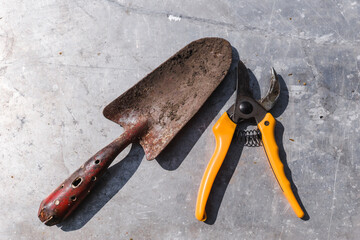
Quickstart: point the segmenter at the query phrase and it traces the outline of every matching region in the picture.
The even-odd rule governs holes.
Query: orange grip
[[[301,219],[304,215],[304,213],[298,202],[295,197],[291,187],[290,183],[287,178],[284,171],[284,167],[279,157],[278,147],[276,143],[274,133],[276,121],[273,116],[269,113],[267,113],[262,121],[258,123],[258,127],[261,131],[263,144],[268,160],[276,178],[284,194],[297,216]]]
[[[225,112],[216,123],[213,127],[213,132],[215,136],[216,142],[216,147],[212,157],[205,171],[199,188],[196,207],[195,213],[195,217],[200,221],[206,221],[206,216],[205,207],[213,184],[217,174],[224,160],[232,140],[235,131],[236,125],[229,117],[227,113]]]

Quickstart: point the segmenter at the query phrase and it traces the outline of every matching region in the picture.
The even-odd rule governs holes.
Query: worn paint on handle
[[[38,216],[42,222],[49,226],[57,224],[69,216],[91,191],[97,181],[104,173],[119,153],[127,146],[138,139],[147,129],[147,121],[140,121],[131,128],[127,130],[118,138],[98,152],[86,162],[68,178],[47,197],[41,202],[38,214]]]

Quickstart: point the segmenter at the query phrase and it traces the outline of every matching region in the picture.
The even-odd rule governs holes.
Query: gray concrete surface
[[[360,2],[356,0],[312,1],[259,0],[255,1],[176,1],[68,0],[10,1],[0,0],[0,182],[1,190],[0,239],[295,239],[360,239],[360,172],[359,127]],[[211,129],[216,120],[234,102],[232,73],[195,117],[156,161],[147,162],[139,145],[130,146],[120,155],[95,190],[79,210],[61,225],[50,227],[44,225],[36,218],[40,201],[93,154],[123,132],[122,128],[104,118],[101,111],[105,106],[178,50],[193,40],[207,36],[223,37],[231,43],[259,83],[253,82],[256,94],[266,91],[272,65],[282,77],[282,92],[280,102],[273,111],[278,121],[276,132],[282,158],[290,170],[300,198],[309,216],[307,220],[297,219],[284,197],[268,165],[263,149],[243,147],[238,143],[234,144],[216,182],[210,203],[210,223],[198,222],[194,216],[197,191],[202,175],[216,145]]]

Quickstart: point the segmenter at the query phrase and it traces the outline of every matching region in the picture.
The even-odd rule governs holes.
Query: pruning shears
[[[199,188],[195,214],[196,218],[200,221],[205,221],[207,217],[205,210],[206,204],[213,184],[217,174],[225,158],[233,138],[237,126],[240,122],[254,118],[261,135],[262,143],[270,165],[282,191],[290,204],[296,215],[300,218],[304,218],[304,212],[298,202],[292,190],[291,185],[285,174],[283,165],[280,159],[279,154],[278,147],[275,140],[275,128],[276,120],[269,111],[275,104],[280,94],[280,85],[277,74],[273,68],[270,88],[266,96],[257,102],[253,97],[249,87],[249,76],[247,68],[242,61],[239,61],[237,74],[236,97],[236,101],[219,119],[213,127],[213,131],[216,141],[216,146],[212,157],[205,171]]]

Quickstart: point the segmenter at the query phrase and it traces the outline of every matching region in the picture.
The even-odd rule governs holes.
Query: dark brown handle
[[[118,138],[98,152],[86,162],[68,178],[46,198],[41,202],[38,214],[38,216],[42,222],[49,226],[54,225],[59,223],[71,214],[89,193],[94,186],[96,182],[103,174],[120,152],[127,146],[141,136],[147,128],[147,122],[141,122],[126,131]]]

